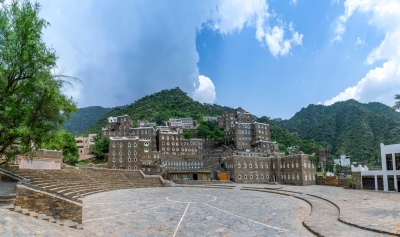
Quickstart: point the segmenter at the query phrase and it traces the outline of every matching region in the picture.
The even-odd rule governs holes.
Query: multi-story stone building
[[[156,122],[150,122],[146,120],[138,120],[137,123],[138,127],[152,127],[156,126]]]
[[[102,128],[102,136],[105,137],[109,137],[107,138],[118,136],[129,136],[131,131],[131,128],[133,128],[133,124],[128,115],[122,115],[124,116],[110,117],[108,119],[108,124],[106,127]]]
[[[237,183],[260,183],[275,182],[287,184],[302,185],[311,185],[315,184],[315,179],[316,169],[313,163],[309,159],[308,155],[300,154],[299,155],[283,156],[276,154],[269,156],[265,153],[243,152],[239,152],[228,158],[225,164],[230,175],[231,180]]]

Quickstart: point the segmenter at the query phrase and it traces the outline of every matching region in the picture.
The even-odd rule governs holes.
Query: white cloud
[[[290,0],[290,5],[293,5],[297,4],[297,0]]]
[[[207,27],[212,29],[224,35],[240,32],[244,27],[254,27],[256,31],[255,38],[263,45],[267,45],[274,56],[283,56],[288,54],[294,45],[301,45],[303,35],[295,31],[292,25],[289,30],[284,24],[278,22],[279,26],[270,25],[269,19],[273,16],[269,11],[267,0],[219,0],[181,1],[177,0],[163,1],[140,0],[130,1],[123,5],[107,1],[63,1],[39,0],[43,7],[41,15],[52,24],[44,32],[44,38],[46,42],[54,47],[59,56],[58,65],[66,68],[68,74],[78,76],[83,82],[81,86],[77,86],[77,91],[68,93],[74,96],[80,107],[92,105],[113,106],[130,103],[141,97],[161,90],[178,86],[186,92],[193,92],[193,83],[198,83],[199,77],[199,70],[197,66],[199,60],[199,56],[196,50],[196,33]],[[290,31],[290,39],[284,38],[285,30]],[[271,41],[267,41],[267,36],[276,37]]]
[[[193,99],[198,101],[202,103],[208,103],[213,104],[216,100],[216,96],[215,87],[213,83],[210,78],[207,77],[202,75],[199,75],[199,85],[195,90],[193,93]]]
[[[340,0],[331,0],[331,4],[333,5],[334,4],[339,4]]]
[[[365,44],[365,41],[363,40],[359,37],[357,37],[357,39],[354,45],[361,45]]]
[[[400,1],[384,0],[358,1],[359,0],[347,0],[345,3],[345,13],[339,18],[345,28],[344,24],[356,9],[362,13],[367,13],[370,17],[369,24],[373,25],[382,31],[386,33],[385,37],[379,46],[371,51],[366,60],[366,64],[371,64],[381,60],[385,60],[382,66],[372,69],[356,85],[346,89],[338,95],[324,103],[327,105],[340,101],[351,99],[355,99],[363,102],[378,101],[390,105],[394,105],[394,94],[400,94],[400,31],[400,25],[397,23],[400,22]]]

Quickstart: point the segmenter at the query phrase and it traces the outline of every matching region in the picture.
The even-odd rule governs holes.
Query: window
[[[119,155],[122,156],[122,151],[121,152],[120,150]]]
[[[114,151],[111,153],[114,155],[116,155],[116,152]]]
[[[120,158],[119,161],[121,164],[123,159],[121,158]]]
[[[386,162],[387,170],[393,170],[392,155],[393,154],[386,154]]]
[[[244,175],[244,179],[247,179],[247,175]]]
[[[131,143],[129,141],[128,146],[129,147],[131,147]]]
[[[252,168],[252,164],[249,164],[249,168]]]
[[[131,158],[128,158],[128,162],[131,162]]]
[[[117,161],[115,160],[117,159],[113,158],[113,162]]]
[[[400,153],[395,153],[395,162],[396,170],[400,170]],[[400,187],[397,188],[400,189]]]
[[[264,179],[264,175],[261,175],[261,179]]]
[[[123,147],[123,143],[121,141],[120,146],[121,147]]]
[[[149,149],[148,148],[144,148],[144,152],[149,152]]]
[[[115,142],[113,142],[112,147],[115,148]]]
[[[134,143],[134,147],[138,146],[136,145],[138,144]]]

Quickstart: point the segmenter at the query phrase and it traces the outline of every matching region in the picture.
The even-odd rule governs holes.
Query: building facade
[[[95,156],[90,154],[92,153],[94,146],[94,139],[96,135],[97,134],[89,134],[88,137],[81,137],[75,138],[76,144],[78,149],[79,159],[80,160],[86,159],[94,157]]]
[[[240,152],[228,158],[226,162],[226,166],[231,180],[237,183],[261,183],[276,182],[285,184],[302,185],[315,185],[316,166],[309,160],[309,156],[302,154],[286,156],[281,157],[280,155],[267,156],[265,153],[245,152]]]
[[[380,144],[381,152],[381,158],[382,170],[369,170],[367,166],[361,167],[363,166],[354,167],[356,166],[351,166],[353,177],[360,177],[360,179],[352,182],[359,182],[361,189],[398,192],[400,185],[400,144],[385,145],[382,143]]]

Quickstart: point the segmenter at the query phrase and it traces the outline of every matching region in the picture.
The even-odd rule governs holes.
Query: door
[[[228,173],[220,173],[220,180],[223,181],[227,181],[228,179]]]
[[[198,180],[197,174],[193,174],[193,180]]]

